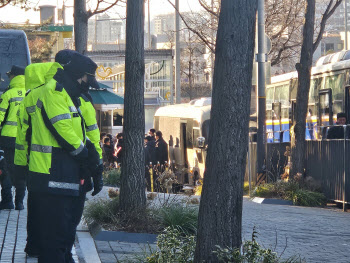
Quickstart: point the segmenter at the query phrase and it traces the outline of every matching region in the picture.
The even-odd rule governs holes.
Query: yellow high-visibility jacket
[[[1,132],[0,145],[3,147],[15,147],[15,140],[17,133],[17,112],[20,105],[25,95],[25,79],[24,75],[18,75],[12,79],[7,90],[1,95],[0,102],[0,120]]]
[[[78,196],[81,188],[80,182],[81,176],[80,164],[87,159],[87,150],[85,146],[86,138],[84,123],[82,123],[80,109],[75,107],[73,102],[63,86],[54,79],[50,79],[45,85],[35,89],[40,92],[40,96],[33,110],[31,117],[31,138],[28,181],[28,187],[29,191],[46,192],[57,194]]]
[[[97,124],[96,116],[96,112],[91,101],[90,101],[88,97],[83,94],[80,98],[80,102],[81,104],[80,108],[85,122],[87,136],[94,145],[96,149],[99,154],[101,163],[102,165],[102,150],[100,146],[100,132],[99,128]]]

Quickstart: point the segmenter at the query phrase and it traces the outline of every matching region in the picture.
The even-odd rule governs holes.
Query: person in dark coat
[[[157,131],[156,134],[156,141],[155,150],[156,160],[157,164],[159,162],[160,165],[164,165],[167,161],[168,163],[168,145],[165,141],[162,136],[162,132],[161,131]]]
[[[153,165],[157,164],[155,148],[155,142],[150,135],[147,135],[145,138],[145,159],[146,165],[150,165],[151,162]]]
[[[111,147],[111,142],[109,137],[105,137],[104,140],[104,146],[103,144],[104,151],[106,158],[106,159],[109,164],[113,164],[116,160],[117,161],[116,157],[114,155],[114,150],[112,145]]]
[[[114,149],[115,149],[115,154],[117,158],[117,163],[120,164],[122,163],[123,158],[124,146],[123,137],[123,133],[118,133],[117,136],[116,135],[118,141],[117,142]]]
[[[337,114],[337,120],[336,125],[340,125],[338,126],[334,126],[330,127],[327,133],[327,139],[344,139],[344,129],[342,126],[347,124],[346,115],[345,113],[341,112]],[[348,127],[347,130],[347,138],[349,138],[350,127]]]
[[[152,128],[150,129],[148,134],[150,135],[148,136],[151,136],[153,141],[157,140],[155,139],[156,131],[154,128]]]

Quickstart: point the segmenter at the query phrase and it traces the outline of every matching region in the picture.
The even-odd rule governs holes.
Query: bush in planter
[[[119,209],[119,197],[115,197],[115,198],[108,200],[97,199],[96,201],[89,202],[86,206],[84,210],[84,216],[85,220],[89,223],[94,222],[101,224],[111,223],[115,223],[117,220],[116,215]]]
[[[147,262],[152,263],[182,263],[193,262],[196,243],[195,236],[191,235],[184,235],[182,229],[169,227],[164,230],[164,232],[157,237],[157,246],[159,248],[155,251],[151,251],[151,255],[147,257]]]
[[[112,169],[104,171],[103,174],[104,185],[111,186],[120,186],[121,174],[121,172],[120,168],[112,168]]]
[[[198,207],[196,206],[185,205],[174,203],[167,206],[164,206],[155,210],[154,211],[155,216],[159,218],[160,222],[166,227],[170,227],[175,228],[181,231],[186,234],[195,234],[197,230],[198,212]]]
[[[144,255],[147,263],[192,263],[194,259],[194,255],[196,243],[196,237],[193,235],[186,235],[179,229],[169,227],[165,229],[163,233],[158,236],[157,241],[157,245],[158,249],[154,251],[150,249],[149,253]],[[213,251],[217,256],[219,263],[294,263],[303,262],[299,256],[294,256],[287,259],[281,259],[281,255],[278,254],[270,249],[263,248],[257,241],[257,233],[254,227],[251,240],[243,242],[242,246],[242,250],[233,248],[221,248],[219,245],[215,251]],[[145,260],[140,259],[136,262],[145,262]]]
[[[309,191],[307,190],[300,189],[296,191],[293,196],[293,202],[295,205],[306,206],[325,206],[327,203],[327,198],[322,193]]]

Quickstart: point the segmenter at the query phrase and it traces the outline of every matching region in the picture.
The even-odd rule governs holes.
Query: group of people
[[[168,163],[168,145],[163,138],[162,132],[160,131],[156,131],[154,128],[150,129],[148,134],[146,134],[144,139],[145,153],[145,164],[146,166],[153,165],[158,165],[156,164],[164,165],[167,161]]]
[[[145,158],[145,164],[146,166],[159,164],[164,165],[168,160],[168,145],[163,138],[161,131],[157,131],[153,128],[144,136]],[[124,148],[123,133],[119,133],[113,138],[112,134],[100,133],[100,145],[102,149],[103,153],[103,160],[105,167],[111,168],[120,167],[122,164]]]
[[[76,228],[80,222],[83,211],[86,192],[93,190],[92,196],[98,194],[103,188],[102,174],[103,170],[102,155],[102,150],[100,146],[100,133],[97,125],[96,114],[88,87],[99,88],[95,75],[97,65],[89,58],[75,51],[69,50],[62,50],[55,56],[55,62],[39,63],[33,63],[24,68],[14,65],[8,73],[10,81],[9,86],[0,97],[0,124],[1,128],[0,147],[0,173],[2,190],[1,195],[0,209],[23,209],[23,202],[26,186],[28,190],[27,242],[25,252],[30,256],[38,257],[38,263],[74,263],[71,252],[75,239]],[[16,189],[15,205],[13,201],[11,191],[13,185]]]
[[[123,133],[118,133],[114,140],[112,135],[111,134],[101,133],[101,139],[100,143],[103,153],[103,160],[105,167],[110,168],[120,167],[122,162],[123,156],[124,146],[123,137]]]

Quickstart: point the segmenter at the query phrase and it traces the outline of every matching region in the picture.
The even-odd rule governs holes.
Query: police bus
[[[350,117],[350,57],[350,51],[343,51],[331,54],[320,58],[312,69],[306,125],[306,140],[321,139],[323,131],[322,127],[329,125],[333,125],[336,121],[337,112],[345,112],[349,121]],[[296,103],[297,85],[297,71],[277,76],[271,78],[271,84],[266,87],[266,126],[268,139],[268,143],[290,142],[290,131],[291,127],[294,122],[294,112]]]
[[[162,132],[164,140],[169,143],[169,159],[172,164],[175,164],[179,171],[185,171],[177,177],[178,182],[183,185],[193,186],[197,180],[203,177],[205,165],[206,151],[206,146],[209,134],[209,125],[211,106],[211,98],[202,98],[183,104],[171,105],[159,108],[156,112],[154,118],[154,128]]]
[[[9,80],[6,74],[11,68],[13,64],[14,65],[25,67],[30,64],[30,54],[26,35],[23,31],[19,30],[14,30],[0,29],[0,80],[1,78],[0,85],[0,92],[2,92],[7,88],[9,84]]]

